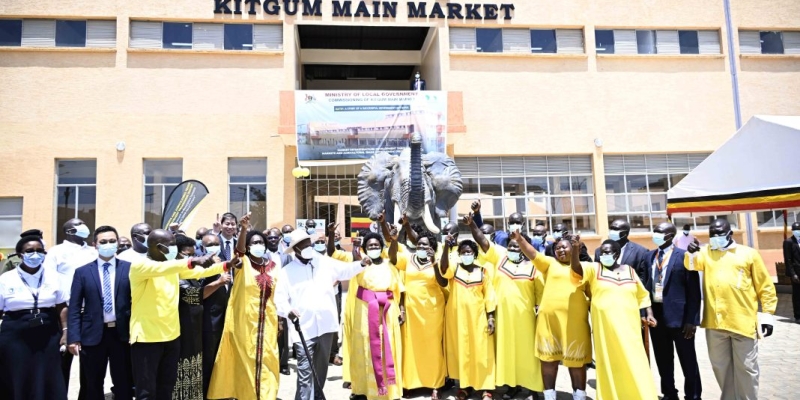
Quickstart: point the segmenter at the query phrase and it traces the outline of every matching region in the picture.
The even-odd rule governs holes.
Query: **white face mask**
[[[519,262],[521,258],[521,253],[519,252],[512,251],[508,251],[507,256],[510,261],[515,262]]]
[[[118,244],[116,243],[107,243],[105,244],[101,244],[97,246],[98,253],[103,257],[107,258],[112,256],[115,255],[118,248]]]
[[[209,255],[215,256],[219,254],[220,250],[220,246],[209,246],[207,247],[206,248],[206,254],[211,254]]]
[[[300,257],[301,257],[306,260],[311,260],[314,256],[315,252],[311,246],[304,248],[300,253]]]
[[[266,247],[265,246],[260,244],[255,244],[257,245],[251,245],[250,248],[250,254],[258,258],[263,257],[266,251]]]
[[[510,224],[509,227],[510,232],[517,232],[521,231],[522,224]]]
[[[418,259],[423,260],[427,260],[428,258],[427,250],[419,249],[417,250],[416,251],[416,255]]]
[[[470,254],[466,254],[460,256],[462,263],[462,265],[472,265],[474,261],[474,255]]]
[[[313,246],[314,250],[320,253],[324,252],[326,249],[326,244],[324,243],[315,243]]]
[[[367,255],[372,259],[376,259],[380,258],[381,254],[381,250],[379,249],[373,249],[367,251]]]
[[[90,231],[88,227],[84,224],[80,224],[82,225],[75,226],[76,231],[74,235],[84,239],[88,238]]]
[[[619,241],[621,237],[621,231],[617,230],[610,230],[609,233],[609,239],[615,241]]]

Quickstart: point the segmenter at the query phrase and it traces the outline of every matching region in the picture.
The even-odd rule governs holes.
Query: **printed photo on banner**
[[[422,147],[423,153],[434,152],[445,152],[447,116],[447,94],[441,91],[297,91],[295,97],[298,158],[300,161],[325,160],[367,159],[377,152],[386,152],[396,155],[409,146],[411,135],[416,132],[421,134],[423,141]]]

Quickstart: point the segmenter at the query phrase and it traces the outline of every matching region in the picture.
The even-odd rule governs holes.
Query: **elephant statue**
[[[363,210],[374,220],[384,211],[388,221],[395,221],[395,206],[399,209],[400,215],[406,215],[410,222],[418,224],[435,234],[440,232],[441,218],[447,216],[448,212],[457,202],[463,190],[460,172],[452,159],[441,153],[434,152],[422,155],[422,136],[416,132],[411,135],[410,147],[405,149],[397,156],[384,152],[375,153],[365,164],[358,176],[358,198]]]

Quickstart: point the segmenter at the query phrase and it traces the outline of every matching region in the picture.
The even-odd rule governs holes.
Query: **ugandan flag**
[[[790,209],[800,207],[800,189],[796,188],[765,190],[752,192],[677,199],[671,199],[667,206],[667,214],[690,213],[717,213],[721,214],[730,212]]]
[[[351,231],[369,229],[372,222],[369,217],[365,216],[354,216],[356,215],[350,217],[350,227]]]

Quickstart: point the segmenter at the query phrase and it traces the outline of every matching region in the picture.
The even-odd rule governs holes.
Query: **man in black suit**
[[[98,254],[98,259],[77,269],[74,274],[68,311],[68,340],[70,353],[81,358],[80,364],[86,387],[82,389],[86,400],[101,400],[105,398],[103,389],[107,366],[109,364],[113,386],[112,391],[116,400],[129,400],[133,398],[132,387],[129,336],[129,324],[131,312],[131,293],[129,277],[130,262],[116,259],[118,236],[116,229],[109,226],[101,226],[94,231],[94,241]]]
[[[800,324],[800,278],[798,277],[800,274],[800,222],[796,222],[792,224],[792,236],[784,241],[783,246],[783,252],[786,275],[791,278],[792,286],[792,300],[795,322]]]
[[[622,265],[628,265],[634,268],[642,282],[646,281],[646,273],[650,259],[648,256],[648,249],[629,240],[629,236],[631,228],[629,223],[625,220],[619,219],[613,221],[609,227],[609,239],[613,240],[619,243],[621,247],[621,254],[618,263]],[[595,252],[594,262],[599,262],[600,252],[600,247]]]
[[[684,384],[685,400],[700,400],[702,389],[694,341],[696,328],[700,322],[699,318],[701,297],[699,273],[686,270],[684,264],[685,251],[672,245],[677,233],[676,227],[668,222],[663,222],[654,229],[653,241],[659,248],[648,253],[648,261],[644,284],[650,293],[653,313],[658,325],[649,329],[653,350],[661,381],[661,389],[665,400],[679,400],[678,391],[675,386],[674,373],[674,352],[676,352],[684,375]]]

